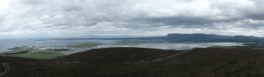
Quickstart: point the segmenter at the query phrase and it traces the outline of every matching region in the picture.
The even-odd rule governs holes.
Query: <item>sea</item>
[[[119,47],[130,47],[147,48],[159,49],[168,50],[184,50],[196,48],[204,48],[214,46],[244,46],[243,43],[229,42],[189,42],[183,43],[185,42],[177,43],[146,43],[133,45],[129,44],[116,45],[115,42],[121,40],[43,40],[25,39],[11,39],[7,40],[0,40],[0,52],[5,52],[9,51],[8,48],[20,47],[25,46],[49,46],[47,47],[56,46],[62,46],[73,45],[79,43],[99,43],[103,44],[93,48],[99,49],[97,48],[102,48]]]

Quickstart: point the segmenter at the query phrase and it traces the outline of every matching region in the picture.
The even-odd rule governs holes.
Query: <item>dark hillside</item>
[[[9,62],[42,62],[42,60],[35,59],[29,58],[16,57],[8,56],[0,56],[0,63]]]
[[[191,50],[189,52],[176,56],[167,58],[157,62],[149,62],[145,63],[133,64],[133,62],[144,60],[149,60],[163,57],[168,56],[181,52],[182,51],[166,50],[151,49],[139,48],[107,48],[103,49],[96,49],[67,56],[55,59],[46,60],[9,57],[4,56],[0,57],[1,63],[8,63],[11,70],[1,77],[54,77],[58,76],[67,77],[264,77],[264,50],[253,50],[231,49],[205,48],[199,48]],[[0,65],[0,72],[3,71],[3,67]]]
[[[88,51],[74,54],[67,56],[62,57],[54,59],[51,59],[50,62],[77,62],[93,64],[102,64],[119,63],[134,63],[140,61],[145,61],[168,56],[181,52],[182,51],[170,50],[162,50],[156,49],[138,48],[126,48],[123,47],[119,48],[111,48],[99,49],[95,49]]]
[[[222,77],[260,77],[264,76],[264,64],[264,50],[252,50],[232,49],[223,49],[208,48],[204,49],[195,49],[192,51],[177,57],[171,58],[164,61],[162,62],[164,63],[168,66],[172,66],[173,67],[164,68],[164,70],[169,70],[168,73],[169,74],[173,76],[176,75],[181,77],[186,76],[213,77],[211,76]]]

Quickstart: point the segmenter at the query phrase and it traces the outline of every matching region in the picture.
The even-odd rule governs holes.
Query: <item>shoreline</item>
[[[243,43],[239,45],[240,44],[233,43],[235,44],[231,43],[228,43],[225,42],[221,43],[192,43],[194,44],[190,43],[162,43],[156,44],[158,43],[152,44],[147,44],[149,43],[141,44],[135,44],[137,45],[129,44],[105,44],[97,43],[99,44],[93,47],[89,47],[89,49],[88,50],[93,49],[104,48],[121,47],[131,47],[148,48],[158,49],[167,50],[184,50],[196,48],[205,48],[214,46],[245,46],[250,45],[252,44],[247,44]],[[19,49],[32,49],[39,50],[56,49],[79,49],[77,48],[73,48],[69,46],[71,46],[78,45],[82,43],[77,43],[77,44],[62,46],[25,46],[9,48],[8,47],[7,51],[1,51],[0,53],[2,52],[6,52],[13,51]],[[176,46],[181,45],[194,45],[193,47],[184,49],[175,48],[173,49],[165,48],[161,48],[165,46],[159,47],[154,45],[160,45],[158,46],[162,45],[178,47]],[[86,48],[78,48],[81,49],[86,50],[88,49]],[[219,45],[215,45],[213,44],[219,44]],[[195,45],[199,45],[200,46],[195,46]],[[232,45],[228,45],[230,44],[234,44]],[[210,45],[208,44],[212,44],[213,45]],[[224,44],[222,45],[221,45],[220,44]]]
[[[178,49],[176,48],[183,48],[173,44],[166,44],[167,46],[164,46],[165,44],[161,44],[164,45],[162,46],[158,44],[154,44],[158,46],[151,47],[153,45],[151,44],[131,45],[109,45],[94,43],[80,43],[78,44],[71,45],[65,46],[50,46],[52,47],[46,46],[26,46],[10,48],[10,49],[14,49],[13,50],[5,52],[0,53],[0,56],[4,56],[23,57],[27,58],[44,59],[50,59],[57,58],[73,54],[78,53],[79,53],[95,49],[114,48],[124,48],[128,47],[137,48],[145,48],[163,50],[174,50],[178,51],[183,50],[190,50],[198,48],[212,48],[231,49],[249,49],[260,50],[264,49],[264,46],[254,45],[256,44],[252,44],[234,45],[236,44],[231,45],[225,44],[226,45],[221,44],[217,45],[216,44],[210,45],[207,44],[209,43],[197,44],[186,44],[185,46],[189,47],[188,48]],[[169,45],[171,45],[172,49],[169,47],[168,46]],[[166,47],[164,48],[157,48],[159,47]],[[205,45],[207,45],[208,46],[203,46]],[[150,45],[150,48],[149,46],[147,45]],[[178,44],[181,45],[183,44]],[[194,46],[189,46],[192,45]],[[202,46],[200,46],[201,44]],[[195,47],[196,46],[198,47]]]
[[[110,48],[121,47],[126,47],[145,48],[155,49],[168,50],[190,50],[196,48],[221,48],[228,49],[232,48],[237,49],[264,49],[264,46],[260,46],[253,44],[247,44],[243,43],[239,44],[235,43],[208,43],[190,44],[189,43],[183,44],[163,44],[165,43],[157,44],[148,44],[130,45],[111,45],[96,43],[78,43],[76,44],[64,46],[25,46],[19,47],[9,48],[10,50],[9,51],[1,52],[0,55],[4,56],[6,55],[20,57],[26,57],[18,54],[24,51],[26,51],[28,52],[26,56],[29,56],[33,54],[37,54],[40,53],[43,55],[49,56],[47,53],[55,55],[54,54],[60,55],[61,56],[60,57],[69,55],[82,52],[88,51],[94,49]],[[59,56],[52,56],[52,58],[54,58],[59,57]],[[10,54],[14,54],[15,55],[10,55]],[[42,54],[44,53],[46,53],[46,54]]]

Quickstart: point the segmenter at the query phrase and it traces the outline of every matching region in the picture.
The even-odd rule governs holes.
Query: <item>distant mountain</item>
[[[115,36],[104,36],[90,35],[83,35],[85,36],[80,36],[80,38],[123,38],[134,37],[132,36],[125,35]]]
[[[249,36],[248,36],[237,35],[232,38],[234,39],[249,39],[247,40],[254,39],[263,39],[259,37]]]
[[[264,38],[260,37],[250,36],[248,36],[237,35],[231,38],[234,39],[237,41],[252,41],[257,42],[264,41]]]
[[[195,41],[199,42],[197,41],[204,42],[256,42],[260,44],[264,44],[264,39],[263,37],[247,36],[240,35],[232,36],[223,35],[209,34],[203,34],[199,33],[195,34],[182,34],[176,33],[173,33],[169,34],[167,36],[161,37],[161,38],[168,40],[186,41]]]
[[[78,40],[93,39],[110,40],[149,40],[147,41],[156,40],[162,40],[172,42],[255,42],[259,43],[264,44],[264,39],[263,37],[247,36],[238,35],[234,36],[223,35],[209,34],[195,33],[197,34],[183,34],[175,33],[171,33],[165,36],[147,37],[141,37],[125,36],[104,36],[88,35],[75,38],[65,38],[65,40],[69,40],[80,39]]]
[[[164,37],[167,38],[168,38],[180,40],[206,40],[221,39],[230,39],[234,36],[219,35],[211,34],[199,34],[201,33],[193,34],[184,34],[172,33],[174,34],[169,34],[166,36]]]

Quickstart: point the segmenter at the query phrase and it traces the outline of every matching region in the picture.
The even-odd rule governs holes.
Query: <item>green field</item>
[[[4,54],[5,53],[15,53],[21,51],[29,51],[29,52],[24,54],[19,54],[9,55],[7,56],[22,57],[28,58],[41,59],[48,59],[60,57],[64,56],[65,55],[61,52],[63,51],[54,51],[40,50],[36,50],[26,49],[24,50],[17,50],[5,52],[0,53],[0,55]],[[32,51],[37,51],[39,52],[32,53],[30,52]]]
[[[221,48],[232,49],[237,47],[227,46],[214,46],[209,48]]]
[[[59,56],[65,56],[62,54],[50,54],[36,53],[29,53],[25,54],[21,54],[11,55],[9,56],[20,57],[30,58],[39,59],[48,59],[57,58]]]
[[[95,47],[102,44],[97,43],[80,43],[82,44],[68,46],[68,47],[77,48],[90,48]]]

